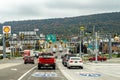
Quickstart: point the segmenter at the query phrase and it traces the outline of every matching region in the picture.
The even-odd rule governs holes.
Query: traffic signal
[[[57,35],[57,41],[59,41],[59,37]]]
[[[9,34],[7,33],[5,33],[5,38],[8,39],[9,38]]]
[[[52,41],[49,41],[49,44],[52,44]]]
[[[57,45],[54,45],[55,48],[57,48]]]
[[[7,41],[5,42],[6,46],[6,47],[10,47],[9,41]]]
[[[22,41],[24,38],[24,33],[21,33],[20,37]]]
[[[63,42],[63,41],[61,40],[60,42],[62,46]]]
[[[65,49],[67,46],[67,44],[65,44]]]

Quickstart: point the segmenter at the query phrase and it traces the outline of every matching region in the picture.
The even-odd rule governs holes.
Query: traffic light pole
[[[5,34],[3,34],[3,58],[6,58],[6,47],[5,38]]]
[[[81,39],[82,41],[81,36],[81,30],[80,32],[80,45],[79,49],[80,57],[82,57],[81,52]]]
[[[112,57],[112,46],[111,37],[111,33],[109,33],[109,59],[113,58]]]
[[[81,26],[80,29],[80,48],[79,46],[80,50],[79,48],[80,52],[79,50],[80,53],[80,57],[82,57],[81,44],[82,46],[81,42],[83,41],[83,37],[85,28]],[[82,32],[83,32],[83,33],[82,34]]]

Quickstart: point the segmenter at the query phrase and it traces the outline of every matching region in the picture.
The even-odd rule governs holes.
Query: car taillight
[[[81,59],[79,62],[83,62]]]
[[[37,60],[39,63],[39,58]]]
[[[71,63],[74,61],[69,61]]]

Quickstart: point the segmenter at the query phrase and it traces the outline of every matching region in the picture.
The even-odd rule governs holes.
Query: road
[[[0,64],[1,65],[0,70],[0,80],[16,80],[27,71],[31,68],[35,66],[36,65],[29,64],[25,65],[23,64],[23,60],[21,59],[17,60],[13,60],[9,61],[9,63]]]
[[[39,69],[36,67],[22,79],[20,80],[67,80],[64,76],[60,71],[57,67],[56,70],[54,70],[50,68],[45,68],[41,70],[37,70]]]
[[[100,62],[96,63],[92,62],[93,63],[89,62],[84,62],[84,66],[83,69],[75,68],[69,69],[63,66],[61,60],[61,55],[65,53],[65,52],[58,52],[57,51],[56,56],[58,56],[57,60],[56,61],[57,66],[56,70],[54,70],[50,68],[46,68],[39,70],[38,71],[37,64],[37,59],[34,61],[36,61],[35,64],[24,64],[23,61],[22,57],[21,59],[14,60],[14,59],[9,61],[8,63],[1,63],[1,60],[0,63],[0,80],[120,80],[120,63],[112,63],[108,62],[110,63]],[[51,49],[48,50],[51,51],[52,47]]]
[[[57,67],[56,70],[54,70],[50,68],[43,68],[42,70],[38,70],[37,65],[37,58],[35,64],[24,64],[22,59],[18,59],[20,60],[13,60],[8,62],[10,63],[7,63],[1,65],[5,67],[0,67],[0,74],[1,72],[0,76],[0,80],[57,80],[55,79],[60,80],[67,80]]]
[[[58,58],[56,64],[57,62],[57,66],[56,70],[54,70],[50,68],[45,68],[41,70],[38,70],[37,66],[37,62],[34,64],[23,64],[23,60],[22,59],[18,60],[13,60],[7,65],[12,65],[14,66],[4,68],[0,68],[0,79],[3,80],[120,80],[120,75],[119,77],[120,73],[120,64],[118,63],[89,63],[88,62],[84,64],[84,69],[75,68],[69,69],[68,69],[61,64],[61,60],[62,59]],[[13,64],[17,64],[18,65],[13,65]]]
[[[58,64],[60,69],[62,73],[66,76],[68,80],[120,80],[120,75],[119,77],[120,73],[120,68],[119,70],[120,64],[115,64],[107,63],[109,64],[103,63],[97,63],[99,64],[93,63],[85,63],[84,65],[84,69],[75,68],[69,69],[68,69],[62,65],[60,60],[59,59]]]

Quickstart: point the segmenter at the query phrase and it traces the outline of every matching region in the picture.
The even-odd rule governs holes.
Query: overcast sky
[[[113,12],[119,12],[120,10],[120,0],[1,0],[0,3],[0,23],[2,22],[9,21],[18,20],[16,21],[20,20],[24,20],[39,19],[57,18],[70,17],[86,15],[92,14]]]

